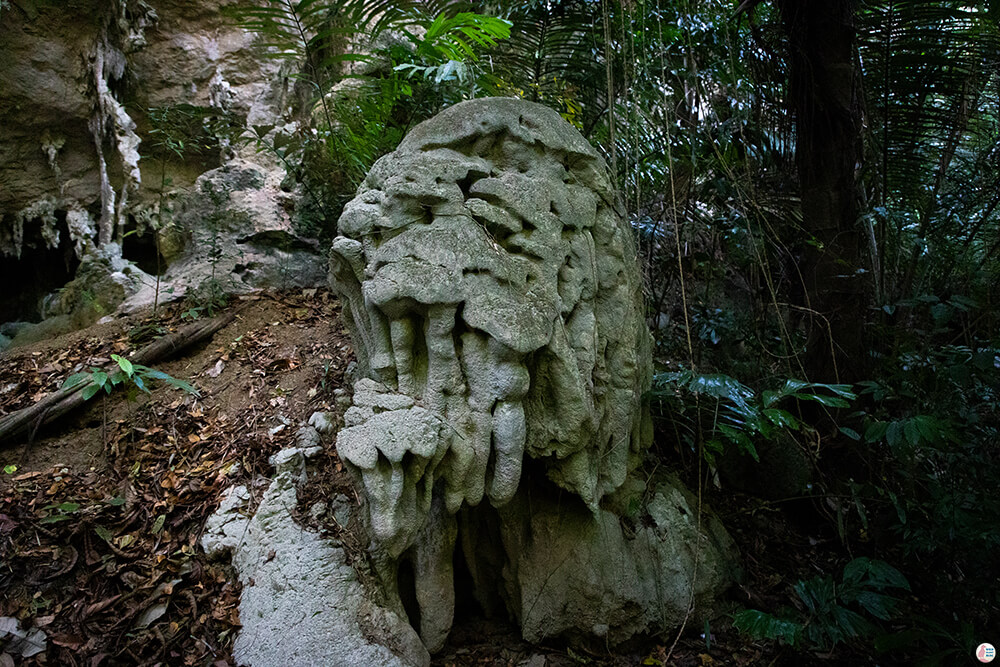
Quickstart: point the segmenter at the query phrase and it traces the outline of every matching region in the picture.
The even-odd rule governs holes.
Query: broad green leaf
[[[835,644],[852,638],[869,635],[874,629],[873,625],[858,613],[837,605],[831,607],[830,614],[837,625],[827,628],[829,633]]]
[[[172,377],[168,377],[166,381],[168,384],[189,394],[196,396],[200,396],[200,391],[192,385],[187,382]]]
[[[862,591],[857,596],[856,601],[869,613],[880,620],[886,621],[890,619],[895,608],[896,603],[895,599],[883,594],[872,591]]]
[[[101,386],[96,384],[91,384],[83,389],[82,394],[84,400],[88,400],[94,396],[101,388]]]
[[[850,402],[844,398],[837,396],[828,396],[821,394],[813,394],[795,393],[790,396],[802,400],[813,401],[828,407],[839,408],[845,408],[850,407]]]
[[[96,525],[94,529],[96,534],[104,541],[110,543],[113,541],[113,535],[108,529],[101,525]]]
[[[865,442],[870,443],[875,443],[881,441],[886,435],[889,425],[887,422],[875,421],[868,426],[865,431],[864,438]]]
[[[885,434],[886,440],[889,445],[894,448],[903,442],[902,438],[903,436],[903,426],[901,421],[894,421],[889,424]]]
[[[780,639],[794,646],[802,630],[802,625],[793,621],[779,619],[770,614],[756,610],[746,610],[735,615],[733,625],[740,631],[756,639]]]
[[[836,587],[831,576],[824,576],[798,582],[792,587],[809,612],[814,614],[821,613],[829,607],[836,599],[835,591]]]
[[[797,419],[790,413],[784,410],[776,408],[767,408],[762,411],[762,415],[775,425],[793,430],[798,430],[801,425]]]
[[[68,515],[64,514],[58,514],[45,517],[39,520],[39,524],[48,524],[55,523],[71,519],[72,517]]]
[[[61,390],[69,389],[81,385],[86,382],[90,381],[92,377],[92,373],[75,373],[67,378],[60,387]]]
[[[852,560],[844,567],[843,578],[844,583],[854,583],[880,590],[887,588],[898,588],[909,591],[910,587],[908,582],[904,575],[884,561],[872,559],[865,557],[860,557]]]
[[[857,441],[861,441],[861,435],[856,431],[847,427],[839,427],[840,432],[853,440]]]
[[[122,372],[126,375],[130,377],[133,375],[134,371],[132,363],[127,359],[119,355],[113,354],[111,356],[114,361],[116,361],[118,365]]]

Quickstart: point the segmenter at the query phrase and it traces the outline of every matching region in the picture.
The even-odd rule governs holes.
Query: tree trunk
[[[810,381],[847,382],[864,377],[867,364],[866,323],[871,293],[871,277],[861,267],[865,240],[860,225],[856,174],[862,157],[860,79],[856,57],[855,0],[777,0],[789,44],[789,94],[796,122],[796,161],[800,184],[803,221],[801,272],[804,278],[805,306],[813,311],[804,366]]]

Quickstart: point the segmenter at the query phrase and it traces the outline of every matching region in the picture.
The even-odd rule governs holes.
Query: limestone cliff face
[[[148,262],[142,268],[129,266],[129,289],[101,296],[105,314],[162,301],[165,289],[176,299],[211,276],[222,281],[227,292],[269,285],[312,285],[322,280],[322,263],[314,246],[291,233],[297,196],[281,188],[286,172],[271,157],[235,140],[250,126],[275,128],[274,132],[294,132],[290,96],[296,63],[268,57],[257,35],[239,28],[233,14],[249,0],[17,0],[0,11],[0,283],[18,286],[14,296],[0,296],[0,322],[63,317],[78,327],[90,322],[56,293],[80,272],[91,258],[121,259],[124,231],[154,232],[125,241],[125,259]],[[156,122],[185,143],[182,156],[164,147],[167,137]],[[96,286],[74,279],[71,292],[93,292]],[[70,325],[58,322],[35,334],[48,336]],[[129,255],[129,243],[145,249]],[[161,271],[159,282],[145,272]]]
[[[74,0],[56,3],[39,0],[19,0],[0,15],[0,127],[4,128],[0,149],[0,215],[6,234],[0,236],[0,253],[15,254],[26,225],[46,224],[45,217],[37,212],[87,211],[95,221],[111,217],[120,223],[129,203],[141,200],[140,181],[152,179],[138,155],[145,151],[140,142],[147,132],[147,108],[187,105],[231,113],[238,122],[273,124],[283,111],[286,84],[278,62],[263,57],[253,35],[238,28],[222,10],[240,4],[231,0],[207,0],[195,3],[176,0]],[[187,172],[189,183],[199,174]]]
[[[97,18],[99,2],[69,2],[62,7],[26,12],[15,6],[0,15],[0,88],[4,101],[0,108],[0,125],[3,129],[3,139],[0,143],[0,211],[9,216],[52,193],[63,192],[63,196],[80,201],[92,201],[99,197],[99,180],[94,142],[86,124],[95,107],[89,91],[91,80],[88,55],[96,42],[99,25]],[[52,147],[57,170],[52,168],[45,144]]]

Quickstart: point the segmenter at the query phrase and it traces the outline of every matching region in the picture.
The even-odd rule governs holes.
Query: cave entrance
[[[459,533],[455,548],[452,553],[453,579],[455,599],[452,632],[462,641],[468,641],[470,635],[475,636],[483,624],[502,624],[507,620],[505,614],[491,614],[486,611],[480,601],[476,591],[474,578],[466,560],[462,543],[461,526],[458,527]],[[406,555],[399,560],[396,572],[396,586],[399,597],[410,625],[420,633],[421,627],[421,615],[420,604],[417,598],[414,567],[410,555]],[[494,591],[486,591],[487,599],[496,598],[498,593]],[[490,618],[498,615],[501,618]],[[448,641],[452,641],[451,635]]]
[[[420,628],[420,610],[415,589],[415,576],[412,564],[409,558],[405,558],[399,562],[397,573],[397,588],[407,619],[412,627],[419,632]]]
[[[72,280],[80,263],[74,252],[74,246],[69,237],[64,211],[56,211],[59,242],[57,248],[48,248],[42,236],[42,227],[35,221],[24,223],[24,236],[20,257],[3,256],[0,260],[0,284],[5,287],[0,294],[0,322],[24,321],[37,322],[43,320],[44,310],[43,301],[45,296],[64,286]]]
[[[167,264],[160,253],[157,245],[156,232],[149,229],[140,232],[133,217],[129,215],[129,220],[131,229],[126,232],[122,240],[122,257],[134,263],[141,270],[150,276],[162,275],[166,270]]]
[[[485,643],[507,648],[522,646],[523,642],[518,625],[511,617],[504,602],[503,583],[504,559],[498,533],[499,519],[487,501],[474,508],[465,507],[461,510],[457,545],[453,555],[453,563],[455,594],[455,610],[451,630],[443,653],[481,648]],[[469,554],[470,549],[481,584],[478,590],[467,558]]]

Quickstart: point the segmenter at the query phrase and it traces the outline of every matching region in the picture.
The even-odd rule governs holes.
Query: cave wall
[[[199,193],[199,183],[234,164],[261,172],[262,184],[254,193],[261,215],[250,211],[246,229],[231,230],[235,240],[262,232],[290,234],[294,198],[279,188],[285,171],[267,155],[232,140],[249,125],[291,127],[291,71],[298,65],[268,57],[257,36],[238,27],[231,12],[249,4],[244,0],[206,0],[195,3],[178,0],[17,0],[0,11],[0,202],[0,257],[11,276],[26,276],[30,264],[49,264],[45,257],[69,247],[76,256],[69,269],[94,251],[122,255],[120,247],[101,248],[127,231],[185,222],[173,209]],[[202,115],[225,119],[226,137],[215,131],[216,142],[187,142],[183,158],[157,147],[164,137],[150,132],[154,126],[150,108],[184,109],[200,132]],[[37,321],[45,295],[30,294],[25,282],[17,299],[0,303],[3,320]],[[160,234],[174,255],[189,260],[180,274],[201,275],[191,267],[204,260],[196,248],[173,248],[174,238],[195,238],[192,229]],[[67,283],[64,268],[51,265],[53,275],[32,282],[52,290]],[[224,196],[215,211],[205,213],[217,217],[233,206]],[[268,247],[263,252],[265,265],[280,252]],[[128,302],[132,308],[154,298],[146,295]],[[153,258],[151,265],[161,273],[166,269]],[[137,290],[146,282],[138,270]],[[232,256],[243,251],[233,240]],[[248,282],[235,275],[236,287]],[[200,220],[186,220],[196,228]]]
[[[15,213],[48,196],[58,199],[61,208],[80,207],[90,209],[100,200],[100,167],[91,124],[98,105],[94,57],[107,22],[117,25],[122,14],[131,26],[113,31],[111,48],[119,51],[125,62],[121,78],[110,76],[110,89],[140,130],[147,127],[147,108],[185,104],[227,111],[258,124],[273,122],[283,110],[286,81],[281,75],[279,61],[265,58],[254,45],[255,36],[237,27],[223,11],[242,4],[231,0],[206,0],[195,3],[165,0],[107,2],[95,0],[56,2],[20,0],[0,15],[0,119],[4,139],[0,144],[0,212],[9,220]],[[120,164],[110,158],[116,147],[103,140],[112,187],[121,188],[123,175]]]

